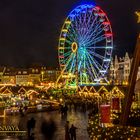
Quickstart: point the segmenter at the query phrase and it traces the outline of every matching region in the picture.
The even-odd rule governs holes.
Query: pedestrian
[[[28,107],[26,105],[24,108],[25,115],[27,113]]]
[[[65,140],[70,140],[69,129],[69,121],[66,121],[65,128]]]
[[[71,138],[70,136],[71,140],[76,140],[76,129],[77,129],[72,123],[70,130],[69,129],[70,134]]]
[[[43,135],[45,140],[52,140],[55,132],[56,130],[56,125],[54,121],[55,120],[49,119],[51,120],[47,121],[45,119],[42,121],[41,128],[41,132]]]
[[[27,128],[28,138],[30,138],[31,128],[31,120],[28,120],[27,123]]]
[[[68,107],[65,103],[64,110],[64,115],[67,115]]]
[[[19,111],[22,118],[24,115],[23,109],[21,105],[19,109]]]
[[[27,122],[28,136],[29,140],[34,140],[34,130],[36,122],[34,118],[32,117],[31,119],[27,121]]]

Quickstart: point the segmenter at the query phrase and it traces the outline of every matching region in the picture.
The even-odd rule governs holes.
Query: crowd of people
[[[39,128],[44,140],[52,140],[55,132],[56,130],[56,125],[54,121],[52,119],[46,120],[43,118],[42,119],[40,122],[41,123],[40,128]],[[36,119],[35,121],[34,117],[33,117],[27,121],[27,128],[28,140],[35,140],[35,133]]]
[[[70,99],[71,100],[65,100],[65,103],[61,104],[60,105],[60,110],[59,110],[63,120],[64,116],[65,118],[66,123],[64,127],[65,129],[65,140],[76,140],[76,133],[78,128],[73,124],[68,121],[67,120],[67,112],[72,110],[76,111],[80,111],[84,112],[88,110],[90,110],[91,113],[94,114],[98,113],[98,106],[97,102],[94,102],[90,100],[85,100],[85,101],[78,99],[74,100]],[[42,134],[45,140],[52,140],[55,132],[56,131],[56,127],[55,122],[51,119],[47,121],[45,120],[41,120],[41,126],[40,131]],[[28,136],[29,140],[34,140],[35,138],[34,130],[36,122],[33,117],[27,123],[28,132]],[[25,109],[26,111],[26,108]]]

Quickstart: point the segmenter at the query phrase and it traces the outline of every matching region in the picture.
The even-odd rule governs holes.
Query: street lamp
[[[41,71],[41,79],[43,82],[44,76],[44,71]]]

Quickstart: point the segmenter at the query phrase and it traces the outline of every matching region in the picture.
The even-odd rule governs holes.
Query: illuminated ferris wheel
[[[72,11],[70,13],[66,19],[62,28],[59,40],[58,54],[60,67],[63,72],[63,75],[71,75],[73,78],[77,76],[78,82],[79,85],[88,84],[100,83],[102,79],[106,77],[107,72],[111,59],[112,52],[113,46],[113,39],[111,26],[106,14],[102,9],[94,5],[89,5],[85,4],[87,5],[81,5],[77,7]]]

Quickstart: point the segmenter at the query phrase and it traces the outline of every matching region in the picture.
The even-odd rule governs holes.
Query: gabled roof
[[[12,94],[12,91],[7,87],[6,87],[4,88],[0,91],[1,94]]]
[[[18,93],[25,93],[26,91],[27,90],[23,87],[21,87],[18,91]]]
[[[11,67],[6,67],[4,71],[3,76],[15,76],[16,72],[15,73],[15,68]]]
[[[0,72],[4,73],[4,72],[6,68],[7,67],[2,66],[4,67],[0,67]]]

